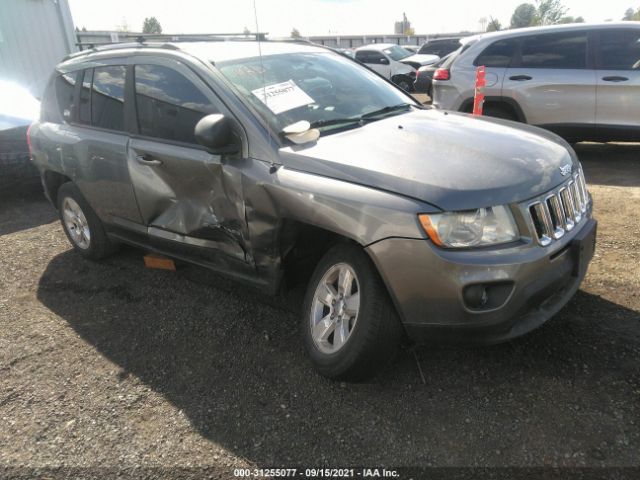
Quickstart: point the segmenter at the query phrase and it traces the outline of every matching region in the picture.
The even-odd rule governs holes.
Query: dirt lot
[[[598,251],[581,291],[552,321],[528,336],[510,343],[484,348],[434,346],[403,350],[397,361],[376,380],[366,384],[335,384],[316,375],[305,360],[297,334],[298,291],[283,299],[271,299],[193,267],[181,266],[176,273],[144,269],[141,252],[128,248],[103,263],[87,262],[72,252],[52,209],[38,192],[5,194],[0,206],[0,466],[161,467],[208,467],[212,477],[231,478],[233,466],[341,466],[345,465],[633,467],[640,465],[640,145],[578,145],[600,222]],[[426,384],[421,382],[416,359],[424,372]]]

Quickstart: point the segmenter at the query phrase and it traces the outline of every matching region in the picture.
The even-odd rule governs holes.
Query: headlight
[[[459,248],[492,245],[514,241],[519,238],[517,228],[510,210],[505,206],[494,206],[496,207],[483,208],[475,210],[458,212],[449,212],[438,214],[419,214],[420,222],[427,234],[436,245],[444,247]]]

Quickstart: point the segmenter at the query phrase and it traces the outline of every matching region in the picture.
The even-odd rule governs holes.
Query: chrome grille
[[[565,233],[571,231],[586,215],[588,207],[589,198],[583,173],[581,168],[577,173],[574,173],[571,179],[556,190],[547,195],[542,199],[529,204],[528,211],[535,234],[540,245],[546,246],[563,237]]]

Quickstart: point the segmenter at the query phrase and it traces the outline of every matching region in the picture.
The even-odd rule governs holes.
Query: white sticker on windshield
[[[285,82],[270,85],[253,90],[252,93],[268,107],[274,114],[278,114],[296,108],[313,103],[315,101],[294,83],[293,79]]]

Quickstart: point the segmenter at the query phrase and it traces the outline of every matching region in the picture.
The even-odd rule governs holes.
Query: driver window
[[[195,125],[205,116],[217,112],[216,108],[212,105],[203,93],[188,79],[173,69],[164,66],[154,65],[135,65],[135,94],[139,131],[141,135],[192,144],[197,144],[194,134]]]
[[[388,61],[384,55],[382,53],[378,52],[373,52],[372,55],[372,61],[369,63],[378,64],[384,64],[388,63]]]

